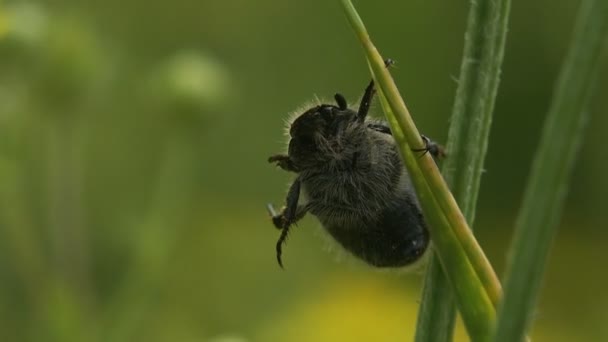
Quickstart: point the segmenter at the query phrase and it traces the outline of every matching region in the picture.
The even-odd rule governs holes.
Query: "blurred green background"
[[[281,203],[291,176],[265,163],[268,155],[284,150],[283,125],[288,113],[315,97],[330,98],[337,90],[355,103],[370,78],[363,55],[336,1],[222,1],[67,0],[50,2],[0,1],[0,341],[409,341],[413,336],[423,274],[422,269],[409,273],[376,271],[347,256],[324,238],[316,221],[308,217],[293,232],[284,253],[285,272],[276,265],[274,246],[279,233],[270,224],[264,207],[267,202]],[[515,217],[558,69],[566,50],[578,1],[514,1],[503,72],[475,225],[482,245],[501,274]],[[608,341],[607,202],[608,149],[604,148],[608,116],[608,66],[606,62],[590,109],[593,113],[572,182],[560,232],[552,253],[533,334],[538,341]],[[468,1],[359,1],[355,2],[382,54],[397,61],[393,74],[421,131],[439,141],[445,141],[461,56]],[[458,341],[467,340],[459,326]]]

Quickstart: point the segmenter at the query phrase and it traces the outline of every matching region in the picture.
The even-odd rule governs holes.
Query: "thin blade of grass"
[[[493,304],[497,305],[502,293],[500,283],[497,276],[468,226],[466,221],[449,189],[430,154],[426,154],[416,159],[423,175],[440,207],[450,223],[452,228],[483,284]],[[379,85],[382,89],[393,112],[410,146],[414,148],[421,148],[425,146],[406,106],[390,74],[386,69],[382,58],[371,41],[363,23],[349,0],[341,0],[348,19],[360,40]]]
[[[557,82],[552,101],[544,127],[518,218],[508,266],[504,299],[499,309],[499,319],[494,341],[501,342],[521,341],[531,322],[551,244],[556,233],[576,155],[583,136],[583,127],[588,118],[586,107],[592,92],[601,61],[602,49],[608,35],[608,0],[584,0],[581,5],[575,27],[572,41]]]
[[[426,204],[423,208],[425,218],[432,229],[433,235],[433,242],[441,252],[442,258],[440,258],[443,268],[447,270],[450,283],[457,293],[457,301],[462,313],[469,335],[473,341],[486,341],[489,337],[495,317],[495,311],[487,294],[475,270],[469,261],[465,252],[451,228],[446,216],[442,214],[441,210],[422,174],[422,170],[418,167],[417,162],[418,157],[411,150],[403,133],[400,128],[384,95],[382,89],[378,89],[378,96],[390,124],[392,134],[400,148],[400,152],[409,172],[420,202]]]
[[[373,76],[379,86],[379,90],[393,134],[399,133],[403,137],[398,144],[415,187],[441,261],[456,295],[457,301],[470,337],[475,341],[487,341],[495,320],[495,312],[493,301],[499,297],[500,287],[495,274],[469,229],[464,218],[431,157],[427,154],[420,157],[413,157],[410,146],[417,148],[424,147],[423,142],[393,81],[385,67],[382,58],[372,43],[362,22],[349,0],[342,0],[347,17],[361,41],[371,67]],[[485,283],[481,280],[494,277],[494,283]]]
[[[443,163],[442,172],[469,225],[473,226],[477,196],[486,153],[494,104],[498,86],[505,45],[510,4],[510,0],[492,1],[471,1],[467,25],[461,70],[453,109],[447,143],[448,157]],[[433,255],[428,265],[422,302],[419,311],[416,338],[416,342],[435,341],[451,341],[456,313],[451,292],[437,259]]]

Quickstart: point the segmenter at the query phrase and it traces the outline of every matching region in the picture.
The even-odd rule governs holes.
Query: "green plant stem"
[[[428,154],[421,157],[413,157],[410,146],[417,148],[424,147],[423,142],[401,97],[390,75],[384,66],[383,60],[371,41],[363,24],[350,1],[342,0],[345,11],[350,22],[361,41],[372,69],[372,73],[379,86],[378,90],[393,132],[413,182],[442,264],[450,282],[455,291],[458,304],[471,339],[475,341],[485,341],[491,338],[489,334],[494,325],[495,317],[495,310],[492,302],[500,286],[493,270],[475,240],[465,220],[434,162]],[[494,283],[483,283],[481,279],[492,278],[496,279]]]
[[[501,288],[499,280],[482,250],[478,244],[448,187],[440,173],[433,159],[428,153],[416,159],[425,179],[430,186],[433,195],[450,223],[453,230],[465,250],[470,261],[481,279],[490,298],[494,305],[498,302],[501,295]],[[414,148],[423,148],[424,144],[407,108],[390,74],[386,69],[382,58],[371,41],[362,21],[350,1],[346,0],[341,0],[348,18],[363,46],[373,71],[378,81],[378,85],[382,88],[400,126],[406,137],[408,144]]]
[[[484,288],[459,241],[452,230],[446,216],[442,214],[441,209],[428,185],[422,175],[423,171],[418,167],[417,162],[418,157],[412,152],[403,133],[400,128],[384,95],[382,89],[378,89],[378,96],[391,126],[392,133],[398,145],[404,147],[399,150],[407,167],[417,192],[418,197],[421,202],[427,205],[422,207],[429,225],[438,234],[433,234],[434,243],[441,252],[441,257],[442,266],[447,270],[449,282],[455,290],[458,303],[462,313],[467,330],[473,341],[487,341],[495,318],[495,312]]]
[[[552,101],[544,127],[516,225],[514,240],[510,252],[510,257],[506,279],[505,296],[499,310],[500,319],[497,326],[495,341],[500,342],[521,341],[531,321],[532,313],[536,303],[550,247],[555,236],[562,211],[570,177],[583,134],[583,127],[588,118],[586,107],[593,90],[596,76],[599,70],[603,46],[608,36],[608,0],[583,0],[575,26],[573,38],[557,82]]]
[[[473,226],[477,196],[486,153],[494,104],[500,77],[500,69],[503,59],[510,4],[510,0],[492,1],[471,1],[465,37],[465,42],[458,86],[453,109],[447,144],[448,158],[443,164],[442,173],[451,189],[469,225]],[[451,293],[448,288],[447,280],[441,271],[438,260],[432,257],[428,268],[418,321],[416,341],[447,341],[451,340],[455,317],[455,309]],[[495,305],[500,293],[492,298]]]

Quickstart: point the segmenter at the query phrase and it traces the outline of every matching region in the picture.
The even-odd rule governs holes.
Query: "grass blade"
[[[429,185],[433,195],[450,223],[454,232],[465,250],[472,264],[484,285],[493,304],[497,304],[501,296],[502,292],[499,280],[468,226],[466,221],[449,189],[430,154],[426,154],[417,159],[418,165],[422,170],[424,178]],[[424,144],[407,108],[400,95],[394,81],[386,69],[382,58],[371,41],[361,20],[351,2],[347,0],[342,0],[348,18],[363,46],[378,84],[382,88],[391,108],[406,138],[409,145],[415,148],[423,148]]]
[[[465,43],[458,86],[453,109],[447,145],[449,155],[443,166],[443,174],[468,223],[472,226],[475,215],[475,206],[486,153],[491,121],[500,75],[500,69],[503,58],[510,4],[510,0],[493,1],[483,0],[471,2],[465,38]],[[455,317],[455,310],[451,292],[437,259],[432,257],[428,268],[418,320],[416,342],[433,341],[447,341],[451,340]]]
[[[429,210],[423,207],[425,218],[432,228],[433,236],[433,242],[444,257],[441,258],[442,266],[447,270],[450,283],[456,291],[456,297],[470,336],[473,341],[484,341],[488,339],[491,328],[495,318],[495,312],[490,300],[475,270],[469,261],[465,252],[451,228],[448,220],[441,210],[422,174],[424,172],[416,165],[418,157],[411,150],[403,133],[400,128],[384,95],[382,89],[378,89],[378,96],[389,121],[393,135],[399,146],[403,146],[400,151],[416,189],[419,200],[429,206]]]
[[[410,146],[418,148],[425,146],[420,135],[390,75],[384,66],[382,58],[371,41],[361,20],[350,1],[341,0],[348,18],[364,48],[374,76],[379,86],[379,94],[406,165],[410,173],[433,237],[442,265],[455,292],[458,304],[471,339],[475,341],[484,341],[489,339],[489,333],[494,324],[495,314],[494,304],[500,296],[500,285],[495,274],[473,236],[463,216],[433,160],[428,154],[421,157],[413,157]]]
[[[506,279],[505,296],[499,310],[500,319],[497,326],[495,342],[521,341],[531,321],[550,247],[557,229],[577,151],[583,136],[583,128],[588,116],[586,106],[591,95],[600,64],[603,44],[608,36],[608,0],[583,0],[581,5],[575,27],[572,41],[557,82],[548,116],[545,123],[517,222]]]

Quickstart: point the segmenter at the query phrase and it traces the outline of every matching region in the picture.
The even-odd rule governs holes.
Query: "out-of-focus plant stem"
[[[506,278],[504,299],[500,306],[495,342],[510,342],[522,340],[531,321],[548,257],[550,247],[556,233],[576,156],[583,136],[584,125],[588,118],[587,104],[592,93],[601,62],[602,51],[608,37],[608,0],[583,0],[575,26],[573,38],[554,91],[553,98],[544,127],[516,225],[514,240],[510,252],[510,259]]]

